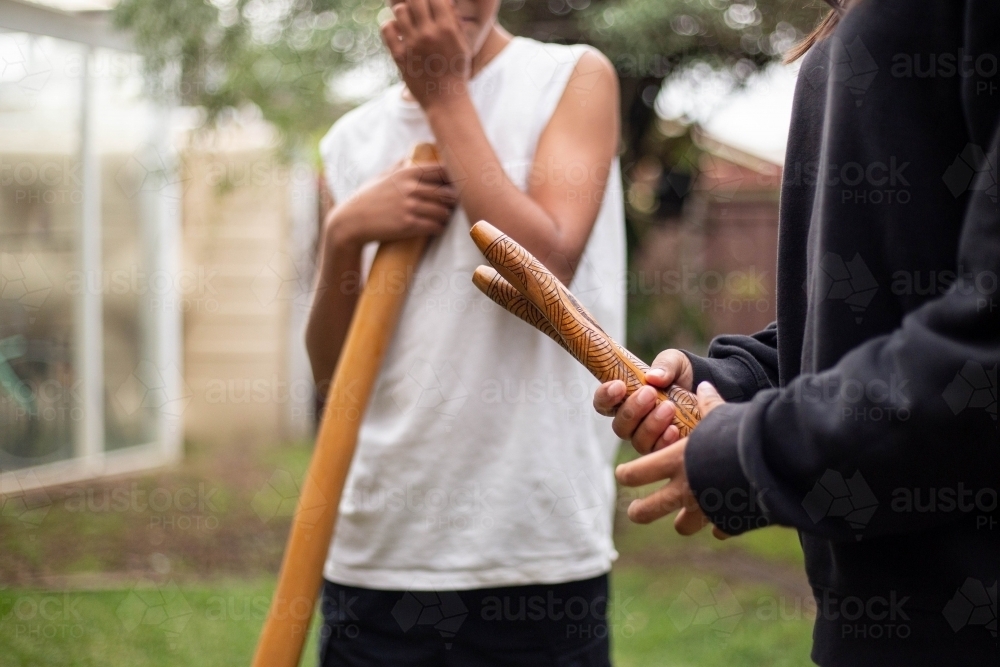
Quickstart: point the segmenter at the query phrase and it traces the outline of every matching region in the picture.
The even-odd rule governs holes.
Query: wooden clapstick
[[[571,354],[573,354],[559,334],[541,311],[523,296],[493,268],[485,266],[479,266],[473,274],[473,281],[477,288],[485,294],[492,300],[533,327],[545,334]]]
[[[384,356],[395,330],[408,290],[388,290],[383,287],[402,277],[409,282],[428,242],[425,236],[380,244],[363,290],[358,300],[327,396],[327,400],[314,451],[299,498],[275,593],[259,639],[253,663],[253,667],[298,667],[322,579],[322,570],[334,531],[339,504],[356,445],[359,428]],[[413,150],[409,161],[416,164],[440,162],[435,147],[430,144],[419,144]]]
[[[626,384],[626,396],[646,384],[647,365],[613,340],[561,282],[524,248],[485,221],[479,221],[470,230],[473,240],[495,270],[480,266],[473,275],[473,282],[489,298],[558,342],[602,382],[621,380]],[[682,437],[687,436],[701,418],[696,397],[690,392],[676,386],[657,391],[658,402],[670,401],[675,404],[674,424]]]

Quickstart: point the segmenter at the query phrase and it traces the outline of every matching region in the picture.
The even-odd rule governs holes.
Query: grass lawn
[[[0,592],[0,665],[12,667],[50,665],[158,667],[207,665],[247,667],[273,588],[273,580],[247,581],[234,580],[208,585],[141,584],[127,589],[95,591],[8,590]],[[621,667],[664,665],[788,666],[809,664],[811,621],[801,616],[790,619],[773,618],[771,602],[781,597],[773,587],[736,583],[729,586],[722,577],[686,569],[664,572],[644,567],[623,566],[615,572],[610,606],[615,664]],[[312,632],[302,665],[315,665],[315,632]],[[699,593],[711,596],[708,606],[699,606]]]
[[[287,483],[301,478],[308,460],[308,446],[298,445],[235,453],[227,458],[214,451],[190,451],[183,468],[134,479],[109,481],[78,488],[50,489],[27,504],[37,509],[31,515],[9,511],[15,505],[4,504],[0,528],[0,666],[123,665],[139,667],[248,665],[269,603],[289,521]],[[675,535],[667,521],[642,527],[618,521],[615,540],[621,555],[613,574],[609,609],[615,664],[621,667],[720,665],[807,665],[812,624],[797,538],[791,531],[767,529],[721,543],[704,534],[688,539]],[[172,495],[185,501],[159,510],[143,502],[114,504],[115,492],[124,490],[140,498]],[[313,665],[317,656],[313,631],[302,664]],[[101,504],[107,494],[113,503]]]

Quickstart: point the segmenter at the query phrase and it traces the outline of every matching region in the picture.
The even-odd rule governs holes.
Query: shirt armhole
[[[581,57],[594,47],[579,45],[561,46],[558,48],[571,56],[562,62],[557,59],[556,69],[545,90],[539,97],[538,108],[540,112],[537,117],[540,121],[534,129],[531,144],[536,151],[541,135],[547,127],[564,95],[569,82]],[[541,48],[552,48],[553,45],[544,44]],[[558,57],[553,54],[554,59]]]

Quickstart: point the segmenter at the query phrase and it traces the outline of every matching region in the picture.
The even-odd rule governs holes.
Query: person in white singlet
[[[619,442],[606,421],[592,414],[589,397],[598,384],[583,367],[546,337],[491,302],[471,284],[471,274],[484,260],[468,235],[470,223],[484,218],[517,240],[565,281],[615,339],[624,336],[625,239],[618,147],[618,88],[613,66],[592,47],[554,45],[509,35],[495,22],[500,0],[391,0],[392,18],[382,33],[403,80],[339,119],[319,144],[333,205],[324,223],[317,290],[307,331],[307,345],[318,384],[330,378],[377,241],[431,234],[365,414],[325,570],[321,664],[559,664],[563,656],[577,656],[584,665],[609,665],[606,619],[607,575],[617,555],[611,537],[615,495],[612,465]],[[420,142],[435,142],[444,161],[440,167],[407,165],[405,157]]]

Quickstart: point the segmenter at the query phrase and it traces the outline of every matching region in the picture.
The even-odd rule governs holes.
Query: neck
[[[512,37],[505,29],[498,24],[495,24],[489,33],[483,45],[472,59],[470,76],[475,76],[487,64],[511,41]]]

